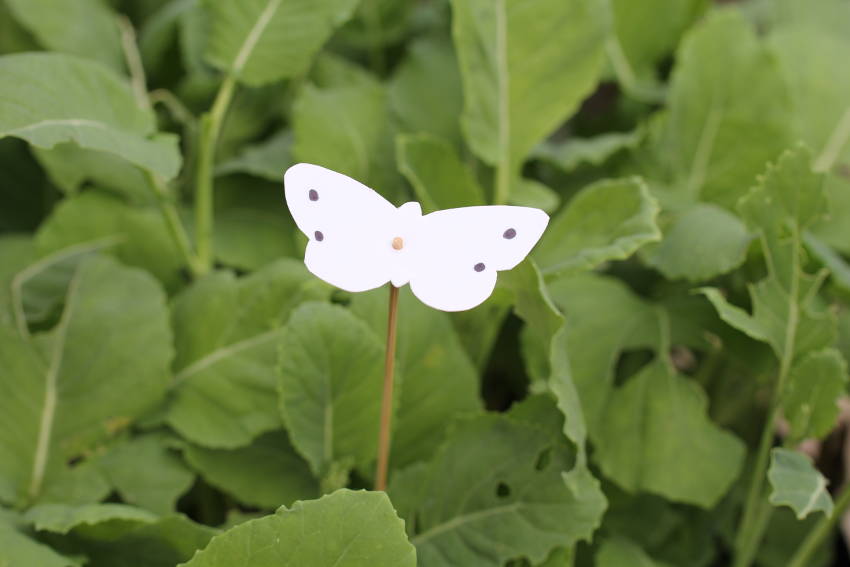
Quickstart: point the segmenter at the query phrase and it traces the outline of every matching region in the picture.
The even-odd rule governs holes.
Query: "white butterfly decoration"
[[[396,207],[370,188],[344,175],[316,165],[301,163],[288,168],[284,177],[286,201],[297,226],[309,239],[305,254],[305,263],[310,272],[326,282],[350,292],[367,291],[391,282],[398,288],[410,282],[412,292],[425,304],[442,311],[463,311],[477,306],[491,295],[497,281],[497,271],[510,270],[525,258],[542,235],[548,223],[549,216],[540,209],[517,206],[478,206],[441,210],[423,216],[419,202],[409,202]]]

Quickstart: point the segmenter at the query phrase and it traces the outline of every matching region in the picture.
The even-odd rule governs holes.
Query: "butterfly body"
[[[397,288],[409,283],[414,294],[427,305],[446,311],[459,311],[474,307],[489,297],[495,287],[498,271],[511,269],[523,259],[539,239],[548,222],[548,215],[539,209],[510,206],[482,206],[443,210],[423,215],[419,203],[411,202],[395,207],[373,190],[346,176],[312,164],[298,164],[288,169],[284,177],[286,200],[297,226],[309,239],[305,254],[305,264],[312,273],[331,284],[348,291],[357,292],[375,288],[390,282]]]

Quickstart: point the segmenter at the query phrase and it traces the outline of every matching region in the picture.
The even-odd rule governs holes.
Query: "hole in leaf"
[[[535,468],[537,471],[541,471],[545,469],[549,464],[551,460],[551,454],[553,448],[549,447],[540,452],[535,462]]]
[[[496,488],[496,493],[497,497],[502,498],[507,498],[510,494],[510,488],[505,482],[499,482]]]

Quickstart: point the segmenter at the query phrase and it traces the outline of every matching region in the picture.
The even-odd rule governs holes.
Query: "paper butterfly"
[[[419,202],[409,202],[396,207],[370,188],[344,175],[316,165],[301,163],[288,168],[284,177],[286,201],[297,226],[309,239],[305,254],[305,263],[310,272],[326,282],[350,292],[367,291],[391,282],[398,288],[410,282],[412,293],[428,306],[445,311],[460,311],[476,307],[491,295],[497,281],[497,271],[509,270],[523,260],[540,238],[548,223],[549,216],[540,209],[515,206],[478,206],[441,210],[423,216]]]

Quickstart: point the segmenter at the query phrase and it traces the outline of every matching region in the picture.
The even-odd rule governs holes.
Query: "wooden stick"
[[[375,485],[375,490],[382,491],[386,489],[387,473],[389,459],[391,430],[391,423],[393,400],[394,372],[394,366],[396,346],[396,330],[398,299],[398,288],[390,284],[390,288],[384,377],[381,412]]]

